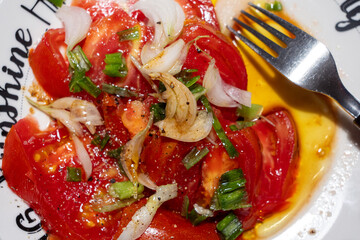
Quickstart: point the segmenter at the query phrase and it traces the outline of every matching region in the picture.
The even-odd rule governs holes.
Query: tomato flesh
[[[40,85],[51,97],[58,98],[65,97],[70,95],[69,88],[70,75],[68,68],[68,64],[63,55],[61,51],[66,49],[65,38],[65,33],[63,29],[52,29],[47,31],[42,39],[35,49],[31,50],[29,54],[29,64],[33,71],[34,75],[36,79]]]

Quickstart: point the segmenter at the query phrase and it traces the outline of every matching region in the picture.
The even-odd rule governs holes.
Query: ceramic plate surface
[[[287,240],[298,239],[354,240],[360,239],[360,165],[359,161],[360,153],[358,143],[360,143],[360,131],[352,125],[351,119],[338,108],[339,122],[333,152],[333,160],[332,167],[323,179],[317,190],[309,202],[292,222],[274,238]],[[25,94],[24,87],[29,86],[34,78],[28,64],[28,50],[37,43],[42,35],[47,29],[62,26],[55,16],[55,7],[43,0],[0,0],[0,120],[0,153],[2,157],[5,137],[11,126],[19,120],[27,115],[29,106],[24,99]],[[360,98],[360,0],[282,0],[287,13],[291,16],[308,32],[327,45],[334,57],[344,84],[355,97]],[[0,240],[31,240],[46,239],[46,234],[41,228],[40,220],[33,211],[9,189],[0,168]]]

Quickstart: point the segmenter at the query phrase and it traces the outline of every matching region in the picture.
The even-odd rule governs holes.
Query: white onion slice
[[[133,216],[131,220],[125,228],[117,240],[134,240],[138,238],[143,234],[150,224],[158,209],[164,202],[174,198],[177,196],[177,184],[167,184],[169,185],[164,185],[156,188],[156,193],[150,196],[145,206],[141,207]]]
[[[92,163],[90,159],[90,157],[84,146],[82,142],[77,136],[73,134],[72,137],[72,138],[74,142],[76,152],[79,160],[85,172],[86,178],[88,180],[92,173]]]
[[[209,134],[212,128],[212,123],[213,119],[212,114],[205,111],[199,111],[197,116],[194,122],[190,127],[185,125],[179,125],[174,118],[167,118],[161,121],[156,122],[155,124],[160,130],[161,135],[169,138],[184,142],[196,142],[206,138]]]
[[[83,130],[80,123],[71,119],[70,112],[63,109],[59,109],[47,108],[46,110],[42,109],[42,110],[48,114],[53,118],[57,119],[58,120],[68,129],[70,133],[73,133],[77,135],[78,136],[82,136],[83,134]]]
[[[148,123],[145,129],[144,129],[138,133],[129,141],[124,145],[124,148],[121,154],[120,162],[126,174],[132,182],[137,182],[138,180],[138,175],[137,170],[139,162],[140,156],[145,138],[148,131],[152,125],[153,121],[153,113],[151,113],[149,119]]]
[[[68,46],[68,51],[72,50],[74,46],[85,38],[89,30],[92,21],[90,16],[86,10],[82,8],[73,6],[68,6],[64,5],[58,10],[56,15],[63,23],[65,27],[65,42]]]
[[[206,72],[204,78],[203,82],[203,86],[207,89],[207,96],[209,101],[213,104],[220,107],[237,107],[240,105],[251,106],[251,93],[247,91],[239,89],[224,82],[221,77],[218,69],[216,68],[214,59],[212,59]]]
[[[193,206],[194,206],[195,211],[199,214],[203,216],[209,217],[213,217],[214,215],[214,214],[211,210],[203,208],[203,207],[195,203]]]
[[[196,118],[197,106],[196,100],[194,96],[191,92],[186,86],[171,75],[167,73],[151,73],[150,76],[153,80],[158,80],[164,83],[168,91],[173,91],[176,97],[176,105],[175,118],[178,124],[183,124],[189,126],[193,124]],[[171,107],[173,107],[167,104],[166,109]],[[167,102],[170,103],[172,102]]]
[[[146,63],[153,58],[168,44],[178,37],[183,27],[185,19],[185,15],[182,8],[176,1],[172,0],[138,0],[130,9],[130,11],[139,10],[149,19],[149,25],[155,27],[154,39],[150,42],[146,43],[142,51],[141,55],[142,63]]]
[[[147,174],[143,173],[140,173],[138,176],[138,182],[146,187],[150,189],[155,190],[157,186],[150,178]]]
[[[84,124],[88,128],[90,133],[94,134],[96,130],[96,126],[103,125],[103,120],[99,112],[94,104],[90,102],[72,97],[66,97],[55,100],[52,104],[47,105],[41,105],[29,99],[28,98],[29,103],[54,118],[58,120],[67,127],[68,131],[75,134],[78,136],[83,136],[83,131],[80,123]]]
[[[185,46],[185,42],[181,39],[179,39],[167,47],[156,56],[142,66],[144,70],[148,75],[152,72],[171,72],[172,76],[180,71],[184,61],[184,56],[183,50]],[[185,58],[186,58],[187,52],[186,50]],[[180,64],[180,68],[179,70],[179,66]]]
[[[233,19],[235,17],[239,16],[240,13],[242,9],[246,9],[247,7],[247,1],[235,0],[217,0],[215,7],[215,11],[220,25],[221,32],[226,35],[228,35],[230,31],[226,28],[227,24],[228,26],[232,26],[234,24]]]

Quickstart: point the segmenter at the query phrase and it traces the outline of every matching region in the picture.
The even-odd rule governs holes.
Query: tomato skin
[[[172,210],[181,211],[182,203],[185,196],[189,197],[191,205],[195,203],[198,196],[198,191],[201,181],[201,163],[197,164],[188,170],[183,165],[182,160],[191,149],[196,146],[192,143],[184,143],[180,142],[156,135],[152,135],[145,140],[143,150],[141,157],[144,172],[148,173],[150,178],[159,186],[172,183],[175,181],[178,185],[178,196],[174,199],[167,202],[164,205]]]
[[[111,239],[118,229],[120,217],[117,212],[107,214],[95,212],[89,205],[92,198],[113,179],[117,181],[124,181],[124,177],[120,175],[114,160],[98,155],[91,145],[87,145],[93,157],[93,180],[78,182],[66,182],[66,166],[80,167],[72,142],[66,129],[53,126],[43,132],[39,130],[36,120],[28,117],[19,121],[10,131],[6,140],[2,165],[5,177],[10,188],[28,203],[42,219],[43,228],[51,234],[58,236],[62,239],[86,240],[95,239]],[[113,175],[108,174],[109,169],[113,169]]]
[[[197,21],[203,22],[203,21],[209,24],[214,28],[219,31],[219,23],[218,23],[215,11],[214,6],[211,0],[176,0],[182,7],[185,13],[186,17],[186,19],[191,19]]]
[[[259,209],[261,209],[264,215],[281,207],[286,203],[286,199],[294,190],[294,180],[296,176],[298,158],[297,153],[297,136],[294,122],[291,116],[286,110],[280,109],[272,112],[266,115],[267,120],[275,124],[273,126],[265,120],[260,120],[252,127],[257,134],[262,145],[263,159],[262,170],[262,174],[256,187],[257,196],[256,197],[256,204]]]
[[[223,80],[227,83],[241,89],[246,90],[247,88],[247,75],[244,63],[238,50],[232,44],[229,40],[223,37],[220,32],[215,30],[210,26],[206,24],[197,22],[189,21],[184,27],[181,37],[186,43],[193,40],[199,36],[210,36],[198,39],[196,43],[199,48],[215,59],[215,64],[218,69]],[[206,54],[197,51],[193,43],[190,48],[185,62],[183,66],[186,69],[197,69],[196,75],[200,75],[202,80],[209,65],[210,59]]]
[[[47,31],[44,35],[42,39],[35,49],[32,49],[29,54],[29,63],[32,70],[36,79],[40,85],[51,97],[58,98],[65,97],[70,95],[69,88],[70,75],[69,71],[68,62],[64,58],[61,52],[61,48],[66,49],[65,38],[65,33],[63,29],[52,29]]]

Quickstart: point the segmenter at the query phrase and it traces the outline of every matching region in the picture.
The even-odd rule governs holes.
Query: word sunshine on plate
[[[15,32],[15,37],[14,46],[10,48],[10,54],[9,61],[3,66],[1,66],[1,73],[6,75],[1,77],[2,81],[0,83],[0,115],[1,113],[0,122],[0,133],[1,137],[0,144],[1,159],[3,155],[4,140],[10,129],[17,121],[19,108],[17,108],[21,89],[24,79],[23,69],[27,64],[27,60],[29,52],[29,49],[33,43],[32,35],[30,29],[18,28]],[[26,2],[26,5],[20,5],[21,9],[26,13],[39,20],[48,27],[51,22],[44,17],[49,15],[55,13],[57,8],[45,0],[37,0],[30,2]]]

